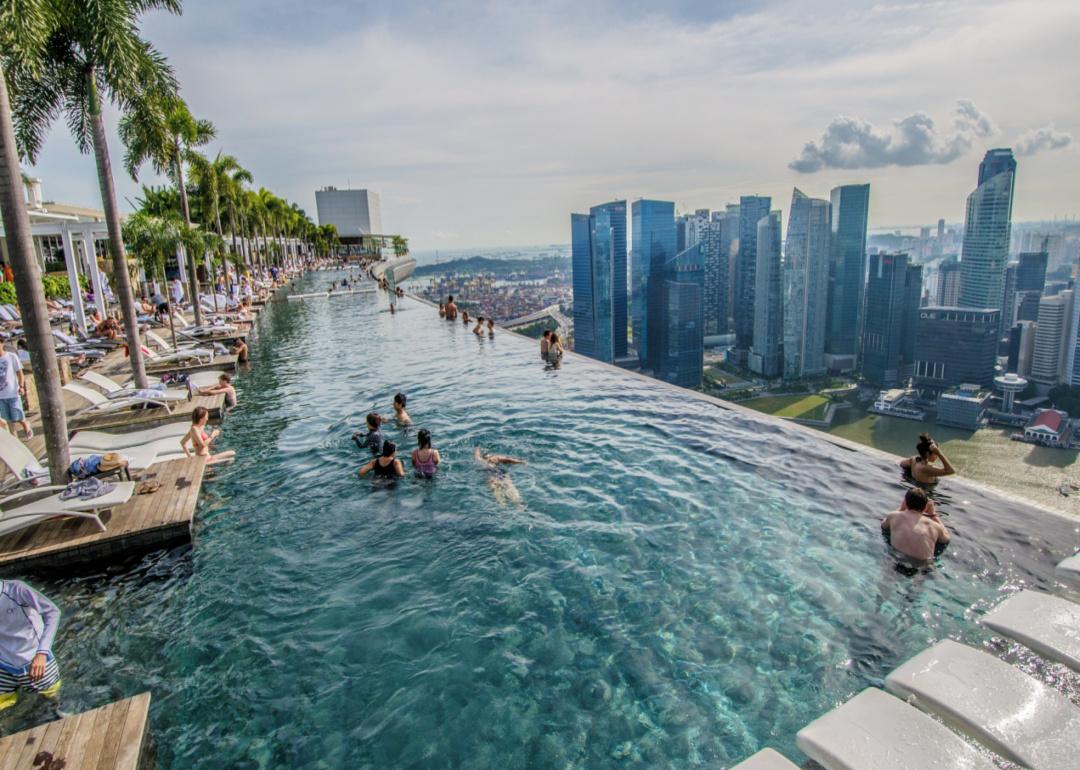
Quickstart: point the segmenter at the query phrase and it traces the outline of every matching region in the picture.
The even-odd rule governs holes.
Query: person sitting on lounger
[[[42,594],[19,580],[0,580],[0,711],[15,705],[20,690],[35,692],[49,698],[57,697],[62,684],[58,667],[52,652],[52,647],[61,614],[56,605]]]
[[[369,449],[373,455],[378,455],[382,452],[383,440],[380,428],[384,420],[377,412],[371,412],[366,416],[367,434],[362,434],[356,431],[352,435],[352,439],[360,450]]]
[[[406,476],[402,462],[396,458],[396,445],[391,441],[386,441],[383,445],[381,456],[373,459],[362,467],[359,471],[359,476],[363,477],[369,473],[373,473],[375,479],[392,480]]]
[[[395,418],[399,426],[407,426],[412,424],[412,421],[406,410],[406,406],[407,398],[405,394],[399,392],[394,396],[393,407],[395,414]]]
[[[955,470],[928,433],[922,433],[917,448],[917,455],[899,462],[901,467],[908,472],[915,481],[921,484],[934,484],[940,477],[955,474]],[[933,464],[935,460],[940,460],[942,464],[941,468]]]
[[[522,503],[521,496],[504,466],[526,464],[524,460],[510,456],[482,452],[477,446],[474,451],[474,459],[482,465],[487,474],[487,483],[497,502],[502,505],[512,504],[519,507]]]
[[[217,384],[207,387],[199,388],[198,393],[201,395],[209,395],[224,394],[226,409],[231,410],[237,406],[238,401],[235,389],[228,374],[223,372],[219,376]]]
[[[906,556],[921,561],[929,561],[939,554],[950,541],[950,535],[937,513],[933,502],[921,488],[913,487],[906,492],[905,497],[897,511],[888,514],[881,522],[881,528],[886,534],[892,547]]]
[[[231,449],[211,455],[211,444],[220,434],[220,429],[215,429],[209,432],[205,430],[209,417],[209,412],[205,407],[199,406],[192,411],[192,426],[181,440],[180,445],[186,457],[190,457],[194,455],[208,458],[206,464],[211,465],[232,461],[235,457],[235,452]],[[190,442],[194,451],[189,450],[188,446]]]

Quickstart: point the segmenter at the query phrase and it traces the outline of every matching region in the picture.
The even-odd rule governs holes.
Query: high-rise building
[[[916,329],[920,307],[922,280],[922,267],[911,262],[907,254],[872,254],[869,259],[869,273],[866,290],[866,304],[860,361],[861,370],[865,380],[876,388],[893,388],[906,382],[912,375],[915,356]]]
[[[740,363],[745,363],[745,353],[753,344],[756,313],[755,293],[757,284],[756,271],[758,260],[757,238],[759,221],[770,215],[771,198],[767,196],[741,196],[739,207],[739,236],[738,255],[736,261],[736,282],[734,304],[732,310],[735,322],[736,344],[736,354]]]
[[[1011,218],[1016,162],[1010,149],[994,149],[987,152],[979,168],[979,186],[968,196],[961,262],[960,306],[976,308],[1001,308],[1004,297],[1005,272],[1010,248]]]
[[[858,335],[862,325],[860,315],[862,311],[865,278],[867,225],[870,188],[868,184],[835,187],[831,193],[832,218],[831,222],[830,257],[827,311],[827,335],[825,340],[826,366],[832,370],[844,370],[853,368],[858,350]]]
[[[728,204],[723,212],[714,212],[723,220],[722,237],[722,250],[728,254],[728,272],[727,303],[728,321],[725,327],[730,331],[733,327],[732,315],[735,307],[737,266],[739,240],[740,204]]]
[[[796,379],[825,373],[825,347],[830,256],[831,207],[830,201],[811,198],[795,187],[791,203],[783,266],[784,284],[784,378]]]
[[[1020,254],[1016,272],[1015,292],[1011,302],[1006,302],[1006,311],[1011,310],[1014,322],[1027,320],[1038,321],[1038,306],[1044,289],[1048,255],[1044,252],[1027,252]]]
[[[1001,319],[1001,329],[999,336],[1004,337],[1013,324],[1015,319],[1016,283],[1018,268],[1018,263],[1011,262],[1007,264],[1004,283]]]
[[[717,335],[726,334],[728,329],[728,298],[730,237],[725,238],[725,228],[727,224],[723,218],[711,220],[702,226],[702,233],[699,242],[703,249],[704,272],[703,318],[705,335]]]
[[[383,234],[379,196],[375,191],[363,189],[355,189],[340,190],[335,187],[329,186],[316,192],[316,206],[320,225],[334,224],[341,242],[347,243],[364,235]]]
[[[1006,367],[1006,372],[1015,373],[1022,377],[1030,375],[1037,325],[1034,321],[1020,320],[1010,330],[1008,346],[1008,357]]]
[[[748,359],[750,370],[762,376],[772,378],[779,377],[783,372],[783,284],[781,246],[781,211],[774,211],[759,220],[753,240],[757,254],[754,275],[756,284],[753,327],[753,342],[750,348]]]
[[[1031,365],[1030,380],[1045,385],[1053,385],[1066,381],[1066,369],[1069,363],[1068,343],[1071,337],[1073,313],[1074,290],[1065,290],[1052,296],[1042,298],[1039,305],[1039,313]]]
[[[711,213],[709,209],[698,209],[692,214],[684,215],[687,223],[685,249],[700,242],[704,233],[704,229],[710,221]]]
[[[1069,319],[1069,327],[1066,334],[1065,363],[1062,380],[1069,385],[1080,385],[1080,301],[1076,297],[1076,292],[1074,288],[1070,293],[1074,294]]]
[[[958,305],[959,301],[961,271],[959,262],[954,257],[945,260],[938,266],[938,280],[935,304],[941,307],[954,307]]]
[[[648,318],[650,311],[659,312],[661,296],[660,290],[664,265],[677,254],[674,202],[641,199],[632,203],[631,211],[632,231],[632,284],[631,307],[633,339],[640,365],[656,369],[650,357],[648,333],[650,328]]]
[[[575,339],[575,350],[587,356],[611,363],[627,354],[626,201],[614,201],[590,208],[590,214],[571,214],[571,220]]]
[[[653,368],[656,377],[668,382],[690,388],[700,387],[703,373],[703,336],[704,243],[700,241],[664,264],[661,282],[661,313],[654,319],[650,317],[649,323],[656,327],[650,341],[650,349],[655,351]]]
[[[953,307],[920,307],[916,330],[914,384],[918,388],[939,393],[945,389],[968,383],[988,388],[992,387],[995,370],[1000,310]]]

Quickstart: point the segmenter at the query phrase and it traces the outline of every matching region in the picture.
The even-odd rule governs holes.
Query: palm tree
[[[400,257],[408,253],[408,242],[407,238],[396,234],[392,239],[392,244],[395,255]]]
[[[55,118],[63,112],[80,152],[94,151],[113,261],[113,278],[123,314],[132,370],[137,387],[146,388],[147,382],[140,344],[138,322],[125,253],[102,107],[104,99],[114,103],[124,112],[142,108],[141,103],[162,93],[176,92],[176,80],[164,57],[139,35],[139,16],[148,10],[161,9],[180,14],[180,0],[48,0],[56,22],[49,34],[39,74],[20,67],[15,73],[14,114],[17,140],[23,153],[33,164]]]
[[[155,280],[166,281],[165,266],[168,255],[174,255],[181,244],[180,232],[182,227],[176,219],[170,216],[157,216],[141,211],[129,217],[124,223],[122,229],[124,240],[139,261],[145,272]],[[166,291],[166,301],[169,305],[168,313],[173,347],[177,344],[170,294]]]
[[[133,179],[137,180],[139,167],[149,160],[157,173],[169,175],[178,191],[181,211],[184,223],[191,226],[192,218],[184,177],[184,163],[197,155],[192,148],[206,144],[215,136],[215,129],[209,121],[195,119],[184,102],[174,93],[167,92],[139,100],[122,118],[119,125],[119,135],[126,148],[125,167]],[[195,263],[200,256],[189,252],[187,260],[188,278],[196,324],[202,325],[202,312],[199,300],[199,288]]]
[[[53,21],[48,8],[41,0],[6,0],[0,6],[0,204],[9,260],[12,266],[19,309],[30,354],[32,370],[41,411],[42,426],[51,479],[54,484],[63,483],[69,462],[67,427],[59,370],[55,354],[39,265],[33,250],[31,228],[23,190],[24,176],[20,168],[7,82],[9,67],[24,68],[32,75],[36,72],[39,57]]]

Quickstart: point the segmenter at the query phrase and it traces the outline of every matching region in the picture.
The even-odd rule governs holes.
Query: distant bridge
[[[502,324],[506,328],[512,329],[518,327],[527,326],[549,318],[555,321],[558,327],[563,330],[567,330],[572,326],[571,321],[560,312],[558,304],[554,304],[533,313],[513,319]]]

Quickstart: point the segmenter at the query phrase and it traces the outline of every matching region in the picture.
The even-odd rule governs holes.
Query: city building
[[[359,244],[361,236],[383,234],[379,196],[376,192],[365,189],[352,189],[340,190],[332,186],[328,186],[316,192],[316,203],[319,225],[333,224],[343,245]]]
[[[869,257],[869,273],[865,295],[866,304],[860,361],[861,372],[867,383],[878,388],[891,388],[906,382],[912,375],[915,353],[916,328],[919,314],[922,285],[922,267],[911,263],[907,254],[875,254]]]
[[[868,412],[921,422],[926,419],[926,412],[917,406],[917,391],[900,388],[893,388],[880,391],[872,405],[868,408]]]
[[[825,363],[829,370],[840,371],[854,369],[859,348],[858,334],[863,325],[861,319],[863,300],[870,184],[838,186],[831,191],[832,217],[831,221],[830,256],[827,310],[827,332],[825,342]]]
[[[980,164],[978,186],[968,197],[961,261],[960,306],[981,309],[989,308],[1000,309],[1004,298],[1005,272],[1009,254],[1011,219],[1016,162],[1010,149],[989,150]]]
[[[722,217],[703,224],[701,228],[701,236],[698,242],[703,246],[704,272],[703,317],[705,336],[722,335],[728,333],[728,301],[730,233],[725,233],[725,229],[731,226]]]
[[[1073,314],[1073,290],[1066,290],[1057,294],[1041,298],[1039,305],[1039,314],[1029,377],[1033,381],[1042,385],[1054,385],[1064,381],[1066,367],[1069,360],[1067,344],[1070,339]]]
[[[1006,371],[1025,378],[1030,374],[1037,328],[1036,321],[1018,321],[1009,332]]]
[[[753,340],[748,357],[749,369],[763,377],[774,378],[783,374],[783,285],[781,247],[781,211],[774,211],[759,220],[754,239],[757,256],[754,272],[756,284],[753,329]]]
[[[935,305],[941,307],[954,307],[958,305],[960,293],[960,280],[961,276],[960,263],[953,257],[944,260],[938,267],[938,276],[937,291],[935,297]]]
[[[1059,447],[1068,446],[1071,438],[1072,428],[1069,416],[1066,412],[1053,409],[1038,409],[1025,427],[1023,435],[1023,440],[1030,443],[1053,447]]]
[[[973,383],[964,383],[957,387],[942,393],[938,398],[936,404],[937,411],[936,422],[941,425],[974,431],[983,426],[987,407],[991,396],[990,392]]]
[[[1044,252],[1026,252],[1020,254],[1017,262],[1009,265],[1006,283],[1005,301],[1003,306],[1004,316],[1008,316],[1008,324],[1010,328],[1018,321],[1036,321],[1038,316],[1038,306],[1044,289],[1048,255]]]
[[[627,214],[625,201],[615,201],[590,208],[590,214],[571,214],[574,338],[575,351],[593,358],[610,363],[627,355]]]
[[[727,204],[723,212],[714,212],[714,216],[723,220],[722,233],[722,250],[729,255],[728,264],[727,306],[728,318],[726,325],[729,333],[733,330],[733,317],[736,296],[738,248],[739,244],[739,233],[741,210],[739,204]]]
[[[705,244],[700,241],[664,264],[661,293],[661,313],[655,317],[657,327],[650,339],[650,346],[655,352],[653,369],[656,377],[670,383],[690,388],[697,388],[701,385],[704,361],[703,306]]]
[[[674,202],[642,199],[633,202],[631,209],[632,245],[632,269],[631,306],[633,343],[641,366],[655,370],[655,357],[649,348],[650,338],[660,327],[655,321],[650,325],[649,314],[660,315],[662,303],[662,284],[665,266],[678,253],[676,249],[677,244]]]
[[[754,326],[757,313],[755,294],[757,285],[756,268],[758,260],[757,238],[759,221],[770,216],[771,198],[767,196],[741,196],[739,207],[738,253],[736,258],[735,295],[732,310],[735,322],[736,346],[735,356],[737,363],[746,364],[746,353],[754,343]]]
[[[784,286],[784,378],[795,379],[825,374],[825,347],[830,257],[831,205],[829,201],[811,198],[795,187],[792,196],[783,264]]]
[[[1073,294],[1072,305],[1069,315],[1069,325],[1065,335],[1065,350],[1062,381],[1070,385],[1080,385],[1080,302],[1076,297],[1076,290],[1072,289],[1062,294]]]
[[[1008,373],[1003,375],[996,377],[994,381],[995,387],[1002,395],[1002,411],[1008,413],[1012,413],[1014,406],[1015,395],[1023,392],[1028,387],[1028,381],[1024,378],[1014,373]]]
[[[919,309],[919,316],[916,327],[915,362],[913,376],[914,385],[921,390],[936,393],[968,383],[987,388],[992,387],[995,371],[998,329],[1000,320],[1000,310],[995,308],[924,307]]]

